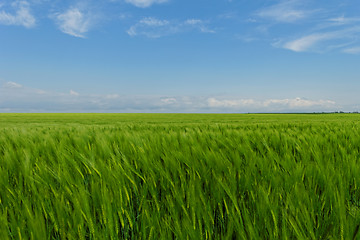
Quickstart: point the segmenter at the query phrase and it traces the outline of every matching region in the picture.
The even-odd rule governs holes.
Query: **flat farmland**
[[[359,239],[360,221],[360,114],[0,114],[0,239]]]

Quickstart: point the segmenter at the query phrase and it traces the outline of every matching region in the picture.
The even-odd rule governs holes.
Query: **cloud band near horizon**
[[[0,112],[135,112],[157,112],[202,113],[211,112],[218,113],[277,112],[298,112],[331,111],[337,111],[339,107],[334,100],[313,100],[301,98],[271,99],[258,100],[256,99],[245,99],[240,97],[208,96],[176,96],[142,95],[110,94],[101,95],[99,94],[82,94],[71,89],[68,93],[50,92],[39,89],[25,87],[20,84],[13,82],[4,82],[0,88]]]

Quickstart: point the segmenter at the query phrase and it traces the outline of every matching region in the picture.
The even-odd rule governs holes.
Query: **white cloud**
[[[11,4],[11,6],[15,9],[15,13],[12,14],[4,11],[4,10],[0,11],[0,24],[7,25],[14,25],[23,26],[27,28],[30,28],[35,26],[36,25],[36,21],[35,17],[31,14],[29,3],[26,1],[16,1]],[[0,4],[0,8],[2,7]]]
[[[355,15],[351,16],[339,15],[334,17],[333,12],[330,8],[324,6],[321,8],[315,8],[319,4],[298,0],[279,0],[277,4],[274,4],[259,10],[253,15],[256,21],[250,21],[255,25],[252,29],[252,35],[245,35],[255,39],[258,34],[269,36],[273,39],[273,46],[287,49],[296,52],[312,52],[321,53],[333,51],[340,51],[344,53],[358,54],[358,48],[345,48],[359,43],[360,35],[360,17]],[[279,26],[282,23],[298,23],[291,29],[283,30],[279,31],[280,28],[289,27],[283,25]],[[263,21],[258,21],[260,17],[268,21],[265,25]],[[271,29],[274,24],[278,24],[278,29]],[[271,36],[277,31],[281,36]],[[289,37],[284,37],[285,32]]]
[[[37,94],[46,94],[47,92],[43,90],[39,89],[38,89],[34,92]]]
[[[346,17],[343,15],[341,16],[335,17],[331,17],[325,16],[324,19],[320,19],[320,20],[315,26],[314,24],[313,30],[336,29],[339,31],[342,29],[346,29],[346,28],[358,26],[358,25],[360,21],[360,17]]]
[[[177,103],[177,99],[175,98],[162,98],[161,101],[162,102],[165,104],[172,104]]]
[[[261,100],[251,99],[247,99],[236,97],[223,97],[219,96],[215,97],[211,96],[207,97],[191,96],[143,96],[115,94],[88,94],[84,93],[80,94],[72,90],[67,93],[45,91],[40,89],[29,88],[13,82],[7,82],[0,86],[0,111],[9,112],[11,111],[16,112],[200,112],[216,112],[220,113],[239,112],[292,112],[335,111],[339,110],[339,106],[333,100],[312,100],[301,98],[269,99]],[[354,108],[349,110],[359,110]]]
[[[90,14],[83,13],[79,8],[73,7],[64,12],[56,14],[55,17],[57,23],[61,31],[67,34],[77,37],[84,38],[85,36],[84,34],[88,32],[90,29],[92,23],[92,19]]]
[[[357,54],[357,48],[346,48],[346,47],[359,43],[360,35],[360,17],[355,15],[351,16],[342,15],[334,16],[334,9],[330,9],[338,4],[327,6],[323,5],[318,9],[319,3],[297,0],[278,0],[277,3],[261,9],[254,13],[255,20],[251,24],[256,24],[253,28],[251,37],[253,38],[260,34],[269,36],[277,41],[271,45],[275,47],[284,48],[296,52],[312,52],[321,53],[333,51],[340,51],[344,53],[350,53]],[[293,29],[282,29],[290,26],[280,25],[284,23],[295,23]],[[271,29],[275,23],[279,27],[276,29]],[[278,31],[279,36],[270,36]],[[267,20],[266,25],[261,19]],[[284,37],[285,32],[289,37]]]
[[[145,18],[139,21],[141,22],[138,23],[153,27],[157,27],[169,25],[169,21],[165,20],[160,20],[155,18],[150,17],[146,18]]]
[[[254,105],[256,104],[254,100],[252,99],[237,99],[233,100],[225,99],[220,100],[215,98],[209,98],[208,100],[207,98],[208,106],[211,107],[219,107],[232,108],[236,108],[245,106]]]
[[[343,25],[355,23],[360,21],[360,18],[356,17],[354,18],[350,18],[342,16],[334,18],[327,19],[329,20],[327,21],[334,23],[336,25]]]
[[[22,86],[23,85],[13,82],[6,82],[3,86],[6,88],[21,88]]]
[[[324,33],[322,34],[318,33],[320,34],[313,34],[306,36],[300,38],[286,43],[282,46],[286,49],[288,49],[297,52],[301,52],[309,50],[311,48],[318,43],[322,41],[327,40],[333,38],[332,34],[328,34]]]
[[[107,99],[116,99],[120,97],[120,95],[116,94],[109,94],[104,97]]]
[[[204,21],[197,19],[189,19],[185,21],[184,24],[192,25],[196,25],[204,23],[202,22]]]
[[[296,52],[313,51],[324,51],[332,50],[338,48],[342,48],[350,43],[356,42],[360,35],[360,27],[357,26],[353,27],[349,27],[341,30],[317,33],[315,33],[301,37],[297,39],[285,42],[279,42],[273,45],[282,47]]]
[[[138,7],[144,8],[149,7],[154,4],[158,4],[167,2],[169,0],[125,0],[125,2],[132,4]]]
[[[317,101],[305,99],[297,98],[293,99],[270,99],[263,102],[263,106],[267,107],[272,106],[277,106],[275,105],[288,107],[291,109],[305,108],[314,107],[323,107],[325,108],[334,107],[336,103],[334,101],[328,100],[317,100]]]
[[[156,18],[150,17],[146,17],[141,20],[137,23],[129,28],[127,32],[130,36],[144,35],[150,38],[158,38],[167,35],[175,33],[177,30],[172,26],[168,20],[160,20]]]
[[[70,91],[70,95],[75,96],[79,96],[80,94],[78,92],[71,90]]]
[[[297,21],[305,18],[309,16],[311,12],[312,11],[306,11],[299,8],[300,3],[299,1],[291,0],[285,0],[275,5],[265,8],[262,9],[257,12],[256,15],[262,18],[264,18],[274,20],[278,22],[285,22],[289,23]]]
[[[253,99],[240,99],[208,98],[207,103],[210,108],[219,109],[229,109],[241,111],[242,109],[246,109],[251,112],[262,112],[260,111],[269,112],[274,112],[281,111],[279,112],[294,111],[310,111],[316,109],[320,111],[331,109],[334,109],[336,106],[336,102],[329,100],[311,100],[299,98],[287,99],[269,99],[261,101],[257,101]]]
[[[360,54],[360,47],[353,47],[351,48],[347,48],[343,50],[344,53],[353,54]]]
[[[134,25],[129,28],[127,32],[130,36],[134,36],[143,35],[150,38],[157,38],[174,34],[182,32],[194,31],[195,30],[199,31],[203,33],[215,33],[215,31],[207,27],[205,22],[201,20],[197,19],[188,19],[184,21],[180,22],[165,20],[161,20],[156,18],[150,17],[146,17],[148,18],[144,18]]]
[[[194,28],[198,28],[201,32],[206,33],[215,33],[215,31],[211,29],[209,29],[206,25],[206,24],[203,20],[197,19],[188,19],[181,25],[188,25],[193,27]]]

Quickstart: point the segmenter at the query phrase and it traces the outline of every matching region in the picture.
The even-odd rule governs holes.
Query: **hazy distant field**
[[[0,239],[193,239],[357,239],[360,221],[360,114],[289,115],[183,114],[0,114]]]

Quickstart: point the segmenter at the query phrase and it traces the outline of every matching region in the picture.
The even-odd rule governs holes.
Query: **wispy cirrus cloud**
[[[168,0],[125,0],[125,2],[132,4],[137,7],[139,7],[144,8],[149,7],[154,4],[158,4],[168,2]]]
[[[303,52],[308,50],[312,48],[317,44],[323,41],[329,40],[334,38],[337,35],[330,33],[317,33],[309,35],[284,43],[282,47],[286,49],[291,50],[297,52]]]
[[[334,3],[327,5],[320,4],[316,2],[296,0],[279,0],[278,2],[269,6],[259,9],[253,14],[251,19],[256,19],[248,24],[253,24],[251,38],[255,38],[261,35],[273,38],[272,46],[289,50],[296,52],[311,52],[322,53],[332,51],[338,51],[344,53],[358,54],[356,46],[360,44],[360,16],[346,16],[346,14],[336,16],[334,13],[339,11],[333,9],[342,5]],[[263,22],[264,18],[267,22]]]
[[[322,52],[326,51],[330,49],[343,48],[343,47],[358,41],[360,34],[360,27],[356,26],[349,26],[343,29],[332,31],[325,31],[312,33],[293,40],[287,41],[280,43],[274,44],[283,48],[297,52],[313,51],[318,52]],[[347,53],[351,53],[351,49],[354,51],[356,49],[348,48],[349,49]],[[342,51],[346,53],[345,49]]]
[[[200,32],[207,33],[216,33],[216,31],[212,29],[210,29],[204,21],[199,19],[187,19],[181,24],[179,25],[185,28],[189,28],[188,27],[200,30]]]
[[[182,32],[195,31],[199,31],[203,33],[215,33],[215,31],[207,26],[206,22],[202,20],[198,19],[188,19],[184,21],[180,22],[175,21],[163,20],[152,17],[148,17],[142,19],[138,22],[129,28],[127,32],[130,36],[135,36],[142,35],[151,38],[157,38],[174,34]]]
[[[356,23],[360,22],[360,17],[345,17],[343,14],[342,16],[328,19],[328,21],[334,25],[338,26],[340,25],[344,25]]]
[[[360,54],[360,46],[356,46],[356,47],[347,48],[343,49],[344,54],[345,53],[352,54]]]
[[[132,36],[143,35],[150,38],[159,38],[159,37],[175,33],[178,31],[176,27],[171,24],[168,20],[160,20],[156,18],[150,17],[146,17],[148,18],[144,18],[134,25],[130,27],[127,31],[128,35]]]
[[[92,26],[94,20],[92,15],[88,12],[84,11],[77,7],[72,7],[61,13],[58,13],[52,16],[55,20],[59,28],[62,32],[70,35],[75,37],[84,38],[86,33],[89,31]]]
[[[313,11],[307,10],[302,7],[302,2],[297,0],[284,0],[280,2],[280,3],[263,8],[257,11],[255,15],[262,18],[268,19],[279,22],[283,22],[290,23],[303,19],[307,18],[309,15],[313,13]]]
[[[27,1],[14,1],[11,5],[11,7],[13,11],[12,13],[4,10],[1,10],[4,6],[0,4],[0,24],[7,25],[12,25],[23,26],[27,28],[30,28],[35,26],[36,24],[36,20],[34,16],[33,16],[31,12],[30,5]]]

